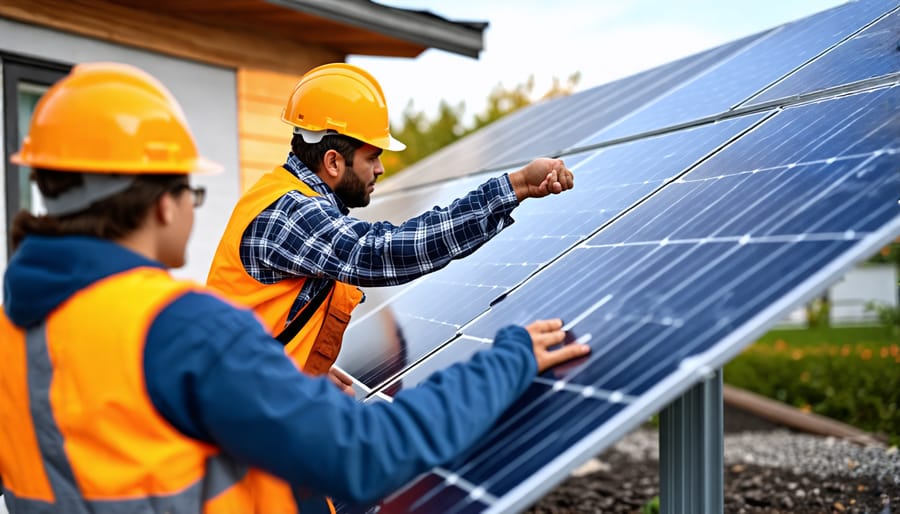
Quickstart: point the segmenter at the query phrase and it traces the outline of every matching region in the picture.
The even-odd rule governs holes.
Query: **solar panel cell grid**
[[[897,60],[900,56],[897,47],[897,35],[900,28],[900,7],[880,20],[801,69],[786,79],[748,101],[747,105],[760,104],[783,98],[800,95],[894,74],[898,72]]]
[[[378,352],[373,354],[367,349],[380,346],[375,340],[381,332],[375,328],[389,317],[403,336],[407,363],[415,362],[447,341],[466,323],[488,308],[492,303],[551,260],[589,235],[601,226],[764,118],[766,114],[761,113],[574,155],[568,160],[576,176],[576,188],[560,196],[526,201],[512,213],[516,222],[474,253],[422,279],[375,310],[385,314],[378,319],[373,315],[355,320],[348,329],[339,364],[372,389],[390,378],[386,371],[395,372],[397,367],[384,365]]]
[[[379,512],[510,512],[525,509],[582,462],[595,455],[716,370],[791,309],[819,293],[851,267],[900,234],[900,83],[885,78],[899,76],[900,64],[883,56],[898,22],[896,0],[859,0],[777,29],[689,83],[584,143],[594,144],[647,131],[658,134],[563,156],[576,173],[576,189],[558,197],[525,203],[514,212],[517,222],[475,253],[427,277],[382,302],[350,330],[349,346],[365,351],[378,343],[378,329],[400,343],[355,368],[380,401],[485,347],[499,327],[551,316],[563,317],[570,338],[592,345],[591,355],[543,373],[474,448],[456,460],[425,475],[381,503]],[[708,122],[786,75],[755,102],[784,96],[789,104],[770,110]],[[813,101],[798,95],[849,83],[857,84]]]
[[[587,136],[612,123],[681,83],[694,77],[763,35],[756,34],[580,93],[537,103],[503,118],[414,164],[402,173],[385,181],[382,191],[398,191],[436,181],[462,177],[481,170],[502,168],[517,163],[523,163],[537,157],[555,155],[583,140]]]
[[[845,4],[776,29],[702,75],[644,106],[619,122],[601,130],[578,144],[583,146],[685,123],[726,112],[824,52],[897,5],[895,0],[864,0]]]
[[[719,159],[710,159],[532,277],[463,331],[468,336],[452,342],[442,353],[452,356],[456,343],[490,338],[496,329],[510,322],[526,322],[543,315],[562,315],[572,335],[590,343],[595,351],[581,362],[545,373],[470,454],[441,471],[452,480],[428,486],[430,496],[445,485],[473,484],[493,511],[527,506],[530,495],[520,484],[565,474],[579,459],[570,448],[583,448],[582,461],[612,442],[610,430],[634,427],[654,411],[637,408],[653,399],[673,397],[697,380],[696,370],[715,369],[749,342],[753,329],[783,313],[770,308],[788,298],[812,294],[819,272],[843,261],[843,267],[900,231],[900,148],[896,139],[885,139],[883,132],[893,133],[900,122],[900,86],[786,109],[720,152]],[[813,162],[787,162],[751,174],[757,163],[729,158],[728,153],[747,154],[743,150],[777,134],[786,140],[785,149],[805,148],[804,153],[784,152],[785,157],[806,157]],[[871,141],[890,141],[887,146],[848,144],[861,128]],[[824,149],[808,140],[832,137],[833,158],[822,158]],[[792,130],[797,119],[808,120],[807,131]],[[843,149],[865,149],[868,154],[841,155]],[[728,170],[720,166],[728,162],[742,164]],[[742,234],[733,227],[756,228]]]

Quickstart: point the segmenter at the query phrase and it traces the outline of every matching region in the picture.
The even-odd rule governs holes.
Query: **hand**
[[[580,343],[567,344],[553,350],[548,350],[548,348],[562,343],[565,338],[565,332],[561,329],[563,325],[562,320],[557,319],[535,321],[525,327],[532,339],[534,355],[538,366],[538,373],[563,362],[586,355],[591,349],[589,345]]]
[[[329,379],[339,387],[344,393],[355,397],[355,392],[352,386],[352,379],[336,367],[332,366],[329,371],[328,374]]]
[[[537,198],[546,196],[550,194],[558,194],[573,187],[574,178],[572,172],[567,168],[561,159],[539,158],[509,175],[510,182],[520,202],[526,198],[532,197]]]

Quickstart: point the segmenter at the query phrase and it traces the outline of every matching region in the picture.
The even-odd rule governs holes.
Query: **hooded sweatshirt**
[[[491,348],[431,376],[417,387],[399,391],[392,402],[357,403],[325,378],[313,378],[301,373],[249,310],[239,309],[211,293],[191,291],[175,299],[157,315],[148,332],[144,352],[146,389],[157,412],[182,434],[216,446],[249,465],[270,472],[291,484],[347,501],[363,503],[374,502],[428,469],[446,463],[472,445],[529,385],[537,370],[529,335],[522,327],[510,326],[499,331]],[[4,276],[3,310],[15,326],[27,328],[38,324],[75,293],[98,280],[138,267],[165,267],[108,240],[80,236],[50,237],[29,236],[15,253]],[[136,291],[131,301],[140,301],[140,291]]]

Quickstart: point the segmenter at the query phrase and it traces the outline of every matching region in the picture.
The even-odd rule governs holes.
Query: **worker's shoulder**
[[[187,291],[175,298],[159,312],[154,321],[154,326],[178,330],[183,330],[185,326],[194,327],[201,330],[218,332],[225,331],[255,329],[261,329],[258,321],[250,310],[230,300],[208,288],[199,287]]]

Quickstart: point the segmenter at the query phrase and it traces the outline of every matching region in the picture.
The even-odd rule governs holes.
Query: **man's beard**
[[[363,183],[353,170],[352,166],[347,166],[344,175],[335,188],[335,193],[348,208],[364,207],[370,203],[370,196],[368,190],[369,184]]]

